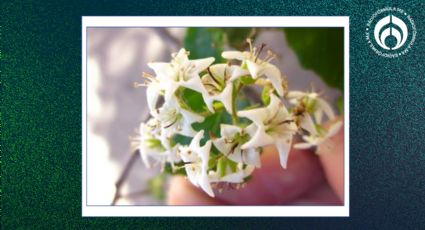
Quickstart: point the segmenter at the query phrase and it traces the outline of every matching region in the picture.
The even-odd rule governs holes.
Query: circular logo
[[[376,53],[381,56],[389,58],[395,58],[407,53],[414,44],[416,37],[416,27],[412,18],[403,9],[391,7],[386,7],[375,12],[369,20],[367,24],[366,33],[366,38],[371,49]]]

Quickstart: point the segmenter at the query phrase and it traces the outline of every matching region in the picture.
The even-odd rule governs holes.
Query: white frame
[[[261,216],[349,216],[349,95],[349,16],[335,16],[313,17],[307,16],[297,17],[275,16],[255,17],[251,16],[247,17],[202,17],[169,17],[165,16],[151,17],[93,17],[82,17],[82,122],[82,216],[185,216],[221,216],[225,217],[236,216],[256,217]],[[105,206],[87,205],[86,183],[87,151],[87,121],[86,117],[87,113],[87,91],[86,77],[87,67],[86,32],[88,27],[344,27],[344,33],[344,152],[344,205],[338,206],[165,206]]]

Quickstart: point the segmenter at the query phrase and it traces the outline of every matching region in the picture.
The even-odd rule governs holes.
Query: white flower
[[[160,88],[164,90],[165,101],[168,101],[174,94],[177,89],[182,86],[197,91],[201,93],[205,93],[205,89],[202,84],[199,74],[215,61],[213,57],[201,59],[193,60],[188,60],[188,52],[182,48],[179,52],[172,55],[173,59],[172,59],[171,63],[148,63],[149,67],[154,70],[157,79],[161,87]]]
[[[248,133],[254,133],[256,128],[256,124],[252,124],[247,127],[243,129],[237,126],[230,125],[226,124],[221,124],[220,129],[221,133],[221,137],[213,141],[214,144],[218,150],[222,153],[227,156],[227,158],[237,163],[241,162],[258,167],[262,166],[261,165],[260,157],[258,148],[241,149],[242,145],[250,139]]]
[[[160,134],[159,125],[158,127],[159,122],[155,119],[151,119],[146,123],[141,123],[139,128],[140,136],[135,139],[136,143],[136,149],[138,149],[141,156],[142,160],[147,168],[151,168],[151,163],[149,159],[152,159],[156,161],[156,163],[162,163],[162,167],[165,163],[165,161],[175,162],[177,161],[176,156],[176,147],[168,148],[163,145],[159,139]]]
[[[200,147],[200,141],[204,134],[204,130],[200,130],[195,136],[192,140],[189,146],[184,146],[179,148],[179,154],[181,158],[185,164],[184,165],[188,178],[192,184],[203,189],[206,193],[212,197],[215,197],[211,187],[207,171],[208,167],[209,156],[212,144],[210,140],[206,142],[205,146]]]
[[[158,109],[158,111],[154,113],[154,117],[160,121],[161,125],[161,132],[162,138],[169,138],[175,134],[179,133],[186,136],[193,136],[197,133],[192,129],[192,124],[196,122],[202,122],[205,118],[193,112],[191,112],[181,108],[176,98],[173,96],[170,100],[164,103],[162,107]]]
[[[250,47],[250,51],[238,52],[240,51],[226,51],[222,53],[222,57],[229,59],[234,59],[242,61],[242,67],[246,67],[249,71],[253,79],[257,79],[259,77],[266,76],[270,81],[277,92],[281,96],[283,96],[284,90],[282,84],[282,79],[280,71],[277,67],[269,63],[275,56],[269,52],[267,57],[263,60],[259,58],[261,52],[265,45],[264,44],[260,47],[258,52],[256,47],[253,48],[250,40],[248,40]]]
[[[315,135],[317,134],[316,126],[310,114],[308,113],[303,113],[299,115],[298,114],[299,122],[299,126],[310,133],[310,134]]]
[[[218,101],[222,102],[226,110],[230,113],[232,113],[232,98],[233,88],[232,81],[244,75],[249,75],[248,71],[242,70],[239,66],[233,65],[221,64],[217,64],[211,66],[207,68],[208,73],[202,77],[202,82],[206,90],[203,94],[204,100],[208,108],[212,112],[214,112],[213,107],[213,102]]]
[[[277,148],[280,158],[280,163],[283,168],[286,168],[287,159],[291,145],[293,135],[297,130],[297,126],[295,125],[294,118],[290,115],[285,107],[278,97],[272,94],[270,97],[270,102],[267,107],[263,108],[241,111],[237,112],[238,116],[245,117],[253,121],[253,122],[257,127],[255,133],[250,134],[251,140],[241,146],[242,149],[254,148],[267,145],[274,144]]]
[[[318,93],[312,92],[310,93],[298,91],[292,91],[288,92],[287,97],[288,98],[290,103],[296,105],[300,104],[304,107],[307,112],[313,115],[317,124],[321,124],[323,115],[325,113],[329,120],[333,120],[335,117],[335,115],[331,107],[326,101],[319,97]]]
[[[316,146],[320,145],[322,143],[333,136],[338,132],[342,125],[342,122],[339,121],[334,124],[330,126],[329,130],[322,130],[315,135],[306,135],[302,137],[304,141],[307,141],[304,143],[300,143],[294,144],[294,148],[301,149],[307,149]]]

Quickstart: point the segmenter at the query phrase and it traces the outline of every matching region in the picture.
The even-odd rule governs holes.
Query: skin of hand
[[[261,157],[262,166],[254,171],[251,179],[245,187],[237,189],[231,188],[224,188],[221,193],[216,189],[214,198],[210,197],[201,190],[193,185],[183,176],[176,176],[171,179],[169,188],[167,192],[167,203],[170,205],[342,205],[344,196],[344,129],[341,128],[338,133],[317,147],[317,155],[309,150],[302,150],[292,149],[289,156],[287,169],[282,169],[279,162],[279,157],[276,150],[272,147],[264,148],[264,152]]]

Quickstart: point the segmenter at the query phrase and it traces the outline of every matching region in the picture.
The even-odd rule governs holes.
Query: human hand
[[[215,198],[210,197],[201,190],[194,186],[182,176],[177,176],[172,178],[167,195],[167,203],[170,205],[342,205],[344,196],[344,133],[342,127],[338,133],[317,147],[317,155],[309,150],[304,150],[292,149],[289,156],[287,169],[282,169],[279,163],[279,157],[275,149],[271,147],[264,148],[264,152],[261,157],[262,167],[254,171],[252,178],[245,187],[238,189],[225,189],[221,192],[215,192],[216,196]]]

